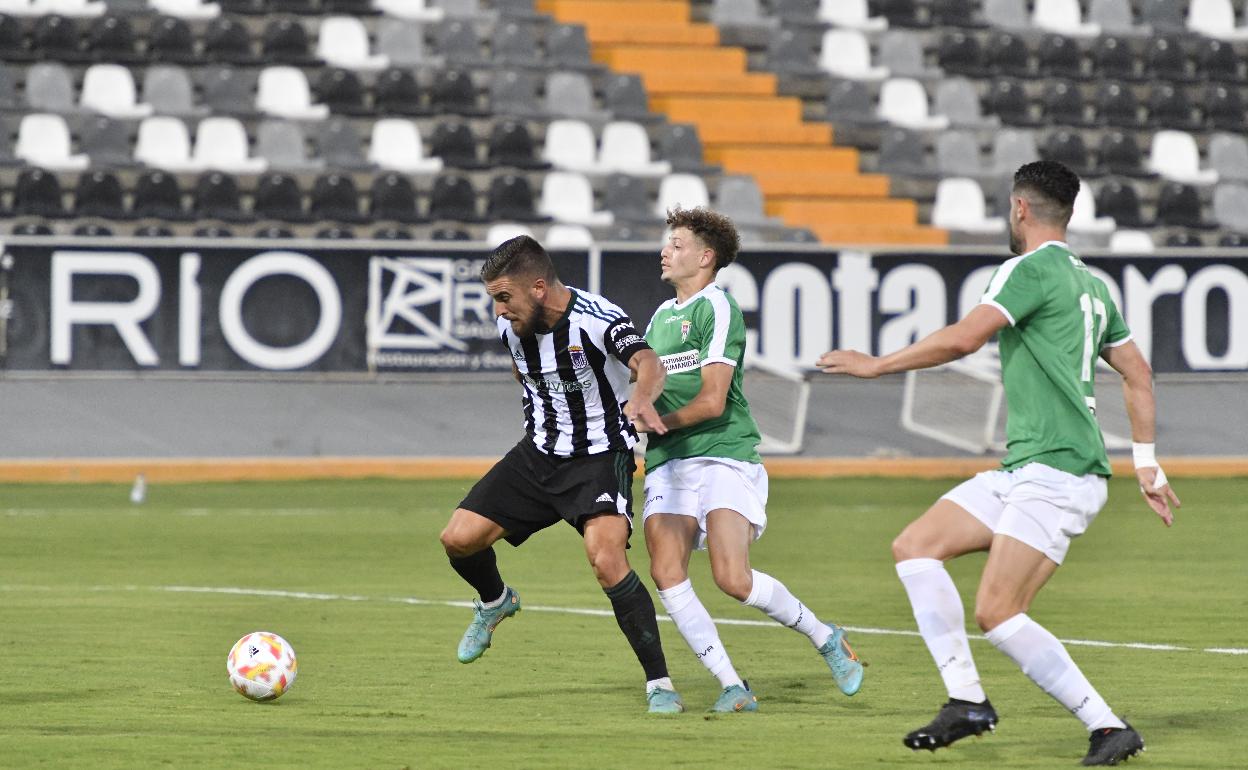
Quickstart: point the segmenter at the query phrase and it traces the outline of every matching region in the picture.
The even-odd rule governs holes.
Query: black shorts
[[[593,515],[611,513],[626,516],[632,526],[632,481],[636,465],[631,451],[610,451],[593,455],[564,458],[545,454],[526,439],[515,446],[478,481],[460,503],[459,507],[479,514],[503,527],[507,542],[516,547],[534,533],[563,520],[574,526],[583,534],[584,519]]]

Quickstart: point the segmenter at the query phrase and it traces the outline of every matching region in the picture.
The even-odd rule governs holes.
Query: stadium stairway
[[[747,71],[747,54],[743,48],[720,45],[717,27],[692,21],[689,0],[539,0],[537,8],[564,23],[584,24],[594,59],[616,71],[639,73],[649,96],[651,109],[675,121],[696,124],[705,150],[705,161],[721,165],[727,172],[753,175],[765,196],[766,214],[781,218],[788,226],[810,228],[823,243],[852,244],[947,245],[948,232],[919,224],[916,201],[889,197],[889,179],[886,175],[860,173],[857,149],[834,146],[831,124],[803,122],[801,99],[778,95],[775,74]]]

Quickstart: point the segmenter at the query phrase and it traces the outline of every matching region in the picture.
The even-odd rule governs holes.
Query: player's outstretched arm
[[[635,384],[629,400],[624,409],[624,416],[631,421],[637,430],[644,432],[653,432],[661,435],[667,432],[668,428],[658,414],[654,407],[654,401],[661,395],[665,382],[666,372],[656,353],[648,347],[635,351],[627,363],[632,371]]]
[[[1181,507],[1181,502],[1170,486],[1155,456],[1155,402],[1151,368],[1135,343],[1129,340],[1122,344],[1102,349],[1101,357],[1122,375],[1124,397],[1132,432],[1134,464],[1141,491],[1149,505],[1168,527],[1173,523],[1172,503],[1175,508]]]
[[[698,394],[682,407],[663,416],[663,421],[669,429],[683,428],[719,417],[725,409],[728,394],[735,370],[734,366],[727,363],[715,362],[703,365],[700,370],[702,383]]]
[[[851,350],[836,350],[823,354],[815,365],[826,373],[845,374],[862,378],[873,378],[886,374],[930,367],[954,361],[978,350],[1009,322],[1006,316],[993,305],[981,304],[956,323],[939,330],[913,344],[886,356],[878,357]]]

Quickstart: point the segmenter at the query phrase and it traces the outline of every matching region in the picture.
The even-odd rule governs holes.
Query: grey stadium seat
[[[70,72],[64,65],[54,62],[41,62],[32,65],[27,71],[26,80],[26,103],[33,111],[59,113],[77,112],[74,86]]]
[[[195,104],[193,86],[189,75],[183,67],[175,65],[153,65],[144,72],[142,91],[142,101],[151,105],[156,113],[182,116],[205,114],[208,110]]]
[[[317,156],[323,159],[329,167],[349,169],[364,168],[370,166],[363,149],[363,140],[350,121],[343,118],[331,118],[317,125]]]
[[[403,67],[424,66],[435,64],[437,59],[425,46],[425,28],[421,23],[391,18],[384,18],[378,21],[376,51],[389,57],[391,65]]]
[[[270,168],[281,171],[321,170],[324,166],[324,161],[319,158],[309,158],[306,151],[305,136],[299,124],[291,121],[275,119],[268,119],[259,124],[256,136],[256,155],[266,159]]]
[[[1209,166],[1218,170],[1220,180],[1248,181],[1248,140],[1243,135],[1232,133],[1217,133],[1210,138],[1208,148]]]
[[[934,113],[948,116],[952,127],[987,127],[999,125],[999,120],[994,116],[985,116],[982,112],[982,108],[975,85],[968,78],[955,77],[943,80],[937,84],[934,100]]]
[[[978,141],[973,131],[946,131],[939,134],[936,139],[935,152],[937,170],[944,176],[976,176],[984,174],[986,170],[982,160]]]
[[[595,107],[593,91],[590,80],[585,74],[577,72],[554,72],[547,75],[544,107],[546,112],[553,115],[591,120],[605,118],[605,113]]]
[[[743,175],[728,175],[721,179],[715,198],[716,209],[740,224],[747,226],[767,226],[775,223],[765,213],[763,194],[753,176]]]

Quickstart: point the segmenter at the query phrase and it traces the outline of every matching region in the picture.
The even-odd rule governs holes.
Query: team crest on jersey
[[[589,366],[588,361],[583,349],[579,346],[569,346],[568,350],[572,364],[576,368],[586,368]]]
[[[682,342],[687,340],[691,328],[692,322],[688,319],[681,320],[681,338]]]

